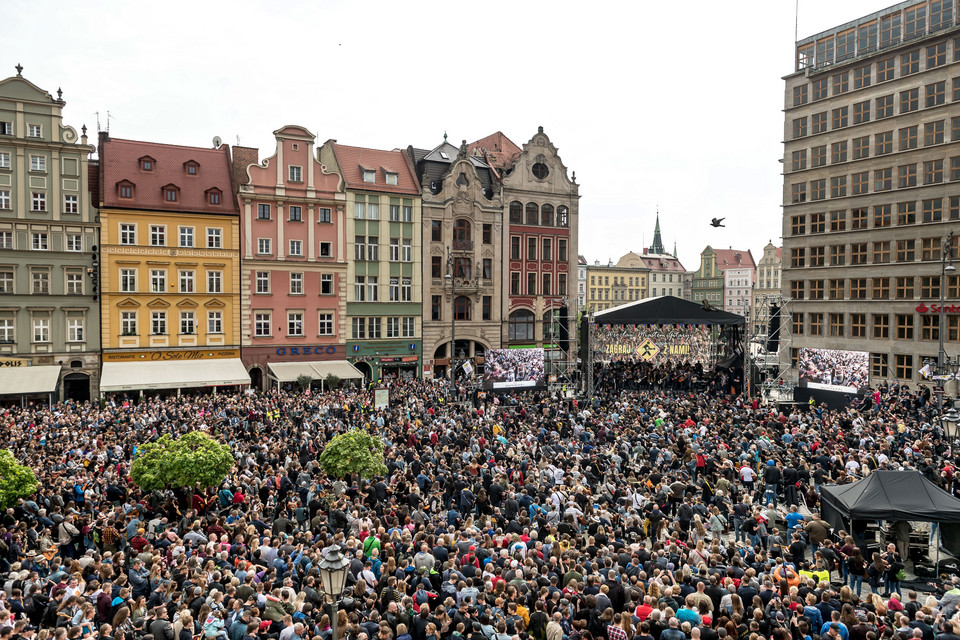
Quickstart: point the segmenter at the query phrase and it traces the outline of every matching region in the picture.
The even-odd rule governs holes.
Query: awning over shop
[[[250,378],[240,358],[219,359],[184,361],[131,362],[118,363],[108,362],[103,364],[100,386],[101,392],[108,393],[122,391],[244,385],[250,385]]]
[[[349,362],[345,361],[322,361],[298,362],[268,363],[269,374],[277,381],[283,383],[296,381],[301,375],[305,375],[315,380],[322,380],[331,374],[341,379],[362,379],[364,375]]]
[[[40,366],[0,368],[0,395],[49,394],[56,390],[60,373],[62,367],[55,365]]]

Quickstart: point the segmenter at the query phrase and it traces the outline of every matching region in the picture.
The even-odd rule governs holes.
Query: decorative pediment
[[[183,299],[177,302],[177,308],[196,308],[199,306],[195,301],[188,299]]]
[[[225,308],[227,304],[218,299],[214,298],[205,302],[204,305],[207,308]]]
[[[122,308],[138,308],[142,305],[136,300],[128,297],[122,300],[117,303],[117,307]]]
[[[170,306],[169,302],[160,298],[155,299],[148,302],[146,306],[150,308],[169,308]]]

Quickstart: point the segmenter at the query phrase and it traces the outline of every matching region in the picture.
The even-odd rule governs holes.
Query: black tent
[[[724,325],[743,326],[746,320],[743,316],[719,310],[706,311],[702,305],[672,296],[659,296],[644,299],[595,313],[594,324],[673,324],[696,325]]]
[[[960,548],[960,501],[928,480],[919,471],[891,471],[879,470],[871,473],[865,478],[851,484],[823,486],[821,494],[822,517],[835,529],[843,528],[850,531],[852,521],[870,521],[877,520],[939,523],[946,549],[956,555]]]

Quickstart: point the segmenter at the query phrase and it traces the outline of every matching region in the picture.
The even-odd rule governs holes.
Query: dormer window
[[[368,169],[362,169],[362,175],[364,183],[376,183],[376,171]]]
[[[133,198],[135,189],[135,184],[129,181],[125,180],[117,183],[117,191],[119,197],[125,199],[129,199]]]
[[[139,159],[141,170],[146,171],[153,171],[155,166],[156,160],[149,156],[144,156]]]
[[[184,163],[185,172],[189,175],[194,176],[198,174],[199,170],[199,164],[195,161],[191,160]]]
[[[398,185],[398,174],[392,172],[384,171],[386,183],[388,185]]]
[[[210,205],[220,205],[222,200],[222,191],[217,188],[213,188],[206,191],[207,201]]]
[[[162,187],[164,200],[169,203],[177,202],[179,198],[180,188],[173,184],[169,184]]]

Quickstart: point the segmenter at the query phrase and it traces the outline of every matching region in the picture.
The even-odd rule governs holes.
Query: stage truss
[[[791,299],[778,294],[766,294],[757,297],[753,319],[749,324],[744,363],[745,371],[745,378],[748,382],[748,397],[758,393],[764,402],[787,402],[793,400],[796,384],[791,375],[792,324]],[[779,321],[779,340],[776,350],[767,351],[772,321]]]

